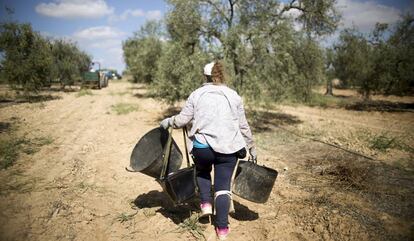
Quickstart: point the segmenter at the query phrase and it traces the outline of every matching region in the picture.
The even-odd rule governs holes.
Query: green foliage
[[[82,72],[88,69],[91,57],[82,51],[74,44],[70,42],[62,40],[50,40],[43,37],[37,32],[33,30],[30,24],[23,24],[12,22],[0,23],[0,51],[3,55],[1,61],[2,71],[2,81],[6,82],[12,87],[17,89],[22,88],[26,93],[39,91],[42,87],[48,87],[56,80],[61,83],[62,87],[68,84],[73,84],[74,80],[79,80]]]
[[[21,87],[23,88],[25,92],[36,91],[50,83],[51,66],[53,62],[53,58],[49,42],[44,39],[39,33],[33,31],[30,24],[21,24],[10,22],[8,23],[0,23],[0,51],[4,53],[4,58],[2,61],[4,77],[7,79],[9,84],[14,88]]]
[[[29,155],[38,152],[42,146],[51,144],[54,140],[50,137],[41,137],[30,139],[23,137],[16,136],[14,132],[3,135],[0,139],[0,170],[5,169],[11,166],[18,160],[20,153],[24,153]]]
[[[59,81],[62,87],[66,85],[73,85],[75,80],[80,81],[82,72],[87,71],[89,67],[91,61],[91,57],[84,52],[80,50],[75,44],[64,40],[56,40],[51,42],[51,45],[54,62],[52,66],[52,79]]]
[[[313,107],[314,106],[319,107],[326,108],[330,107],[337,108],[343,107],[350,103],[353,100],[349,100],[336,97],[328,95],[324,95],[317,93],[313,93],[310,99],[306,104]]]
[[[149,83],[153,82],[157,68],[157,62],[160,57],[162,53],[162,43],[161,38],[160,23],[151,21],[141,27],[140,31],[136,32],[133,37],[130,38],[123,42],[124,59],[128,69],[128,71],[133,77],[133,81],[143,83]]]
[[[373,92],[377,93],[402,95],[410,92],[414,84],[414,21],[412,16],[408,15],[392,29],[386,24],[377,24],[376,27],[369,36],[364,36],[355,29],[347,29],[341,32],[339,43],[335,47],[335,57],[334,64],[336,75],[344,81],[345,85],[357,87],[367,100]],[[386,32],[390,31],[388,39]]]
[[[288,96],[305,101],[309,100],[312,86],[324,79],[323,52],[313,37],[329,33],[335,29],[338,21],[338,15],[331,0],[325,0],[315,4],[311,1],[293,1],[289,4],[281,5],[280,1],[231,1],[227,2],[198,0],[169,0],[170,10],[167,14],[165,19],[168,37],[157,66],[158,68],[152,87],[154,94],[171,102],[179,100],[186,97],[203,82],[202,67],[207,63],[216,59],[221,59],[227,67],[229,79],[228,84],[252,100],[280,100]],[[297,31],[293,29],[294,19],[288,16],[288,11],[293,9],[301,12],[296,20],[301,21],[306,26],[306,30]],[[135,68],[138,64],[128,68]]]
[[[200,239],[206,240],[206,239],[203,233],[203,230],[199,223],[199,217],[197,213],[193,214],[188,218],[183,221],[179,226],[182,229],[191,233],[195,238]]]
[[[383,60],[386,60],[387,66],[384,67],[387,73],[382,81],[383,90],[385,94],[392,94],[401,95],[409,93],[414,86],[414,19],[412,15],[406,15],[397,25],[394,29],[392,34],[387,41],[380,55]]]
[[[378,150],[382,152],[386,152],[389,149],[395,146],[396,142],[396,138],[392,138],[387,135],[386,133],[382,133],[371,138],[370,140],[371,148],[374,149]]]
[[[82,88],[77,94],[77,95],[75,96],[80,97],[88,95],[93,95],[92,91],[90,89]]]
[[[364,37],[363,35],[359,33],[354,29],[347,29],[341,32],[339,45],[336,46],[337,55],[335,63],[335,67],[338,77],[343,80],[349,85],[358,86],[361,93],[367,98],[369,97],[370,93],[375,87],[376,82],[372,79],[374,71],[374,53],[372,47]]]
[[[158,69],[155,80],[151,87],[151,94],[164,99],[171,103],[177,100],[184,99],[194,90],[201,85],[203,80],[202,69],[203,65],[208,61],[206,54],[197,49],[193,54],[189,55],[186,54],[186,49],[183,49],[179,43],[171,42],[165,46],[163,55],[161,57],[158,63]]]
[[[12,139],[8,140],[2,139],[0,141],[0,169],[4,169],[9,167],[13,165],[16,160],[18,159],[19,153],[19,145],[21,145],[22,141],[23,140],[17,139]]]
[[[295,101],[310,101],[313,84],[320,83],[324,78],[324,58],[322,50],[314,40],[301,33],[296,33],[290,23],[278,26],[277,31],[270,40],[271,42],[270,50],[263,49],[253,54],[255,59],[254,63],[246,73],[245,85],[241,92],[252,99],[260,99],[266,102],[271,101],[280,101],[288,99]],[[260,44],[259,39],[255,44]],[[267,46],[266,42],[261,43]]]

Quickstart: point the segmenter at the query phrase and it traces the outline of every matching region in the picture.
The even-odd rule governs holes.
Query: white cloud
[[[125,36],[125,33],[118,30],[112,27],[108,26],[96,26],[98,27],[93,27],[81,30],[77,32],[75,32],[73,36],[78,39],[95,40],[111,39],[115,39],[120,37]]]
[[[59,18],[99,18],[108,15],[112,14],[114,10],[108,6],[104,0],[55,0],[54,2],[44,3],[38,4],[35,8],[36,12],[42,15]]]
[[[118,46],[123,41],[119,39],[106,39],[108,40],[92,41],[89,43],[88,44],[90,47],[100,49],[105,49],[112,48],[114,46]]]
[[[128,9],[118,16],[116,15],[112,15],[108,18],[110,22],[123,21],[127,20],[130,17],[144,17],[148,19],[160,19],[162,16],[162,12],[159,10],[155,10],[145,11],[141,9]]]
[[[162,12],[158,10],[154,10],[152,11],[148,11],[146,15],[147,18],[150,19],[160,19],[162,15],[161,13]]]
[[[114,27],[108,26],[96,26],[80,30],[72,34],[72,39],[76,41],[81,48],[94,56],[94,59],[99,60],[103,68],[114,68],[120,70],[124,69],[123,57],[122,44],[122,40],[126,38],[127,34]]]
[[[384,23],[389,23],[391,24],[396,22],[400,19],[401,11],[394,7],[383,5],[379,3],[374,1],[370,1],[360,2],[356,0],[338,0],[337,6],[339,10],[342,14],[342,23],[343,27],[349,27],[356,26],[359,30],[363,32],[367,32],[371,31],[377,22]]]

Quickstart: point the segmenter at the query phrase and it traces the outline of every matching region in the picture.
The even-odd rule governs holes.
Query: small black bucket
[[[196,195],[195,171],[194,167],[187,167],[189,168],[184,168],[177,171],[169,174],[163,180],[159,181],[164,190],[175,204],[181,204],[190,199]]]
[[[243,198],[253,202],[260,203],[265,203],[269,197],[277,177],[278,173],[276,170],[266,167],[258,165],[250,161],[239,161],[239,164],[237,168],[235,178],[233,184],[232,191],[237,195]]]
[[[162,171],[164,148],[167,143],[168,135],[169,135],[168,131],[164,129],[159,127],[151,130],[142,137],[135,146],[131,155],[130,162],[130,166],[134,171],[138,171],[155,178],[159,178]],[[178,170],[181,166],[182,160],[182,154],[174,140],[172,140],[171,152],[167,169],[167,173],[174,172]]]

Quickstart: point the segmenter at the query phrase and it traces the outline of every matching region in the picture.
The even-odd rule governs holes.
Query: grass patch
[[[77,97],[83,97],[81,96],[91,95],[89,96],[93,95],[92,91],[89,89],[83,88],[77,93]]]
[[[120,213],[116,218],[116,220],[122,223],[132,220],[132,219],[138,212],[137,210],[137,212],[130,214],[124,213]]]
[[[118,115],[122,115],[127,114],[131,112],[136,111],[138,110],[138,106],[134,104],[126,103],[119,103],[111,106],[112,111],[113,111]]]
[[[370,145],[370,148],[373,149],[377,150],[381,152],[385,152],[389,149],[395,147],[396,143],[396,138],[394,137],[390,137],[385,133],[381,133],[381,134],[373,136],[369,141]]]
[[[13,174],[11,174],[8,179],[9,179],[7,182],[3,183],[0,187],[0,195],[5,195],[14,192],[21,193],[25,193],[32,192],[35,188],[37,183],[38,183],[43,179],[39,178],[28,178],[17,173],[18,177],[18,178],[13,177]]]
[[[123,96],[129,94],[131,93],[128,91],[119,92],[115,92],[111,91],[110,94],[112,96]]]
[[[320,94],[318,93],[313,93],[311,98],[310,98],[309,102],[305,103],[303,103],[311,107],[331,108],[338,108],[345,107],[351,101],[345,99],[333,96]]]
[[[21,145],[26,141],[24,139],[20,139],[8,138],[6,139],[1,139],[0,142],[0,169],[5,169],[13,165],[18,158],[19,157],[20,149]]]
[[[179,226],[182,229],[186,231],[189,231],[195,238],[200,239],[206,239],[203,233],[203,230],[199,223],[199,217],[197,213],[195,213],[183,221]]]
[[[9,134],[2,136],[0,139],[0,169],[6,169],[12,166],[18,159],[21,153],[24,153],[30,155],[35,153],[39,151],[41,146],[52,144],[54,140],[50,137],[43,137],[31,139],[26,138],[22,137],[18,137],[12,133]]]

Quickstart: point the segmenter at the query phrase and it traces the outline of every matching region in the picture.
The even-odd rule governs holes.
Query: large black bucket
[[[163,181],[159,181],[164,190],[175,204],[181,204],[188,200],[192,198],[196,195],[195,170],[194,167],[188,167],[169,174]]]
[[[134,171],[138,171],[155,178],[159,178],[162,171],[164,148],[167,143],[168,135],[169,135],[168,131],[160,127],[152,130],[145,134],[138,142],[135,146],[131,155],[130,162],[130,166]],[[174,172],[178,170],[181,166],[182,160],[182,154],[174,140],[172,140],[171,154],[169,160],[167,169],[167,173]]]
[[[278,174],[277,171],[267,167],[261,166],[249,161],[239,161],[239,164],[237,168],[235,178],[233,184],[232,191],[237,195],[245,199],[258,203],[264,203],[268,200]]]

